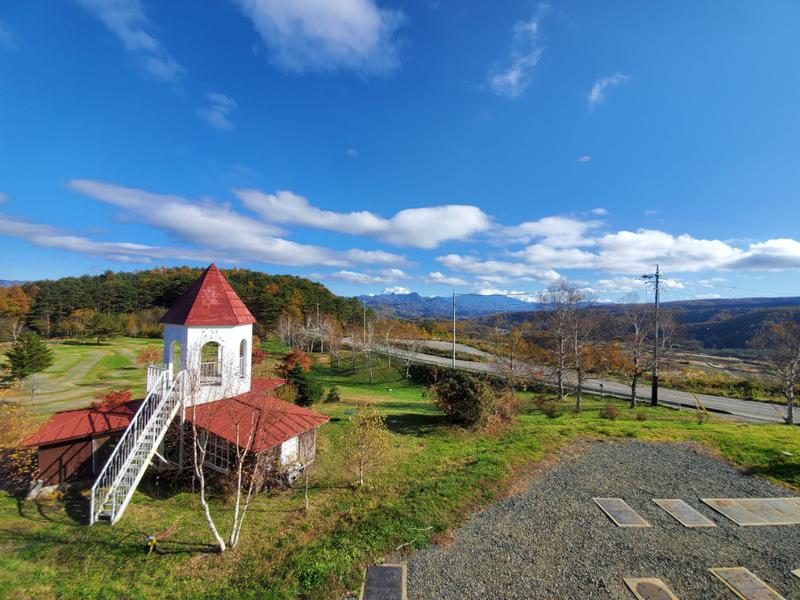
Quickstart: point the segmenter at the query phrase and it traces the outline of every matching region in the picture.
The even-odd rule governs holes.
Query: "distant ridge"
[[[394,294],[365,295],[358,297],[362,302],[377,312],[390,316],[405,318],[444,318],[452,316],[452,297],[446,296],[423,297],[416,293]],[[513,313],[535,311],[541,309],[538,302],[527,302],[516,298],[497,295],[474,295],[456,296],[456,306],[457,314],[463,317],[474,317],[502,313]]]
[[[28,282],[25,281],[11,280],[6,280],[0,279],[0,287],[9,287],[18,285],[22,285]]]

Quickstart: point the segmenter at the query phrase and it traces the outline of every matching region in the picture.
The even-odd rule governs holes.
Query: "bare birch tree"
[[[556,379],[558,399],[562,400],[566,397],[565,384],[567,373],[569,356],[573,349],[572,338],[572,330],[573,314],[582,298],[578,290],[564,279],[560,279],[549,286],[542,294],[540,300],[545,310],[542,324],[547,337],[546,351],[548,355],[548,359]]]
[[[800,373],[800,323],[785,320],[773,324],[754,339],[751,345],[759,350],[764,361],[768,364],[772,377],[780,382],[782,386],[787,405],[786,424],[794,425],[794,404],[795,388],[798,384],[798,377]]]
[[[256,407],[241,411],[233,411],[230,405],[221,405],[216,402],[208,403],[201,409],[202,417],[198,412],[204,382],[199,371],[188,370],[184,382],[186,386],[187,413],[189,417],[192,452],[192,469],[199,488],[199,497],[205,520],[220,552],[236,547],[239,542],[243,523],[254,492],[259,487],[264,467],[263,457],[253,454],[253,444],[262,420],[269,417]],[[211,511],[208,499],[208,474],[206,470],[211,462],[209,454],[209,443],[214,446],[214,451],[219,453],[221,447],[227,459],[227,474],[233,478],[233,509],[230,533],[226,542]],[[221,419],[232,425],[234,432],[233,443],[206,430],[202,425],[211,423],[215,419]],[[220,372],[220,382],[233,381],[234,373]],[[225,397],[234,395],[235,391],[231,389],[221,395]],[[218,465],[217,470],[226,471]]]
[[[631,390],[630,407],[634,409],[637,405],[637,389],[638,383],[646,368],[648,353],[648,342],[650,338],[650,332],[651,310],[649,306],[641,302],[640,297],[632,296],[626,300],[625,307],[620,320],[622,347],[628,361],[627,369]]]

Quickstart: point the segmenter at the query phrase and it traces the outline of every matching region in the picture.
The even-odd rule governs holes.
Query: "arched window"
[[[174,340],[171,345],[169,360],[173,370],[173,374],[177,374],[183,367],[182,362],[182,350],[181,345],[179,341]]]
[[[239,359],[239,378],[245,378],[246,374],[247,364],[247,351],[248,345],[246,339],[243,339],[240,344]]]
[[[208,342],[202,346],[200,353],[200,381],[201,385],[221,385],[221,349],[219,343],[215,342]]]

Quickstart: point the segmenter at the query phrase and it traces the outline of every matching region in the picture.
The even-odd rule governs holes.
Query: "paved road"
[[[778,404],[729,398],[704,394],[696,394],[707,410],[732,418],[754,422],[762,422],[783,423],[786,407]],[[589,379],[584,382],[584,390],[600,394],[601,388],[606,393],[629,398],[632,390],[627,384],[611,381],[595,379]],[[659,403],[675,407],[695,409],[695,401],[690,393],[661,387],[659,391]],[[493,373],[498,371],[497,364],[476,361],[456,360],[457,368],[483,373]],[[439,356],[417,352],[411,354],[414,362],[452,367],[452,359]],[[379,348],[381,353],[403,358],[408,357],[408,352],[401,349]],[[651,391],[649,386],[640,386],[637,390],[637,397],[649,403]],[[492,356],[462,344],[457,344],[457,350],[464,352],[482,353],[482,355]],[[525,371],[529,374],[536,371],[544,372],[545,369],[527,365]],[[436,347],[453,347],[446,342],[427,342]],[[546,377],[545,382],[553,383],[552,377]]]

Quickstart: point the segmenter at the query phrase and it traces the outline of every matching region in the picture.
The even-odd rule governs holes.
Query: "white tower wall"
[[[171,368],[173,375],[186,369],[189,391],[186,402],[200,404],[234,396],[248,392],[251,388],[252,324],[233,326],[188,326],[172,324],[166,324],[164,328],[164,348],[163,359],[165,368]],[[219,343],[217,359],[201,363],[201,349],[210,342]],[[180,358],[173,358],[173,343],[180,344]]]

